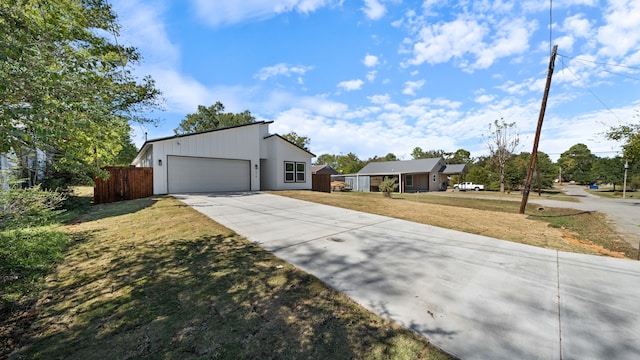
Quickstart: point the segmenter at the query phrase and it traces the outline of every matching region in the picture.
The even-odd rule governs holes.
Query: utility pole
[[[623,194],[623,200],[626,196],[626,190],[627,176],[627,172],[629,167],[628,162],[628,160],[626,160],[624,166],[625,171],[624,172],[624,177]],[[639,256],[640,258],[640,255]]]
[[[537,150],[540,138],[541,129],[545,113],[547,101],[554,69],[554,65],[557,52],[558,45],[554,45],[551,56],[548,71],[545,89],[540,111],[535,138],[526,180],[519,212],[520,214],[524,214],[526,207],[531,186],[533,171],[537,157]]]

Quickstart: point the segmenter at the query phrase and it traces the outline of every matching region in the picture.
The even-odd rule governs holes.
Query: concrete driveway
[[[286,261],[317,277],[379,315],[393,320],[425,336],[435,345],[456,356],[468,359],[638,359],[640,350],[640,262],[560,252],[374,215],[262,193],[230,195],[174,195],[180,200],[266,249]]]

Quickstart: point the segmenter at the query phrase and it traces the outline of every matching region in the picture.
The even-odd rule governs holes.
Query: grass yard
[[[433,347],[423,338],[395,324],[374,315],[312,276],[295,268],[169,196],[145,199],[95,206],[80,219],[64,228],[73,237],[64,260],[47,279],[37,304],[12,318],[1,320],[0,327],[12,326],[20,318],[23,325],[7,343],[16,349],[10,359],[240,359],[244,358],[347,359],[451,359],[448,355]]]
[[[475,191],[467,196],[461,195],[445,196],[441,193],[394,194],[392,199],[384,198],[381,193],[340,192],[326,193],[306,191],[279,191],[274,194],[350,209],[382,215],[505,240],[564,251],[636,259],[637,251],[617,234],[608,223],[604,215],[598,213],[558,208],[546,208],[538,211],[532,194],[525,216],[519,214],[520,202],[490,198],[477,198]]]

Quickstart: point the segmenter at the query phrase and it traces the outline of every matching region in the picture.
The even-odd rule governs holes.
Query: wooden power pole
[[[534,141],[533,148],[529,165],[522,199],[519,211],[520,214],[524,214],[526,207],[530,190],[534,168],[537,158],[537,152],[540,136],[542,126],[546,108],[547,100],[551,83],[551,81],[554,69],[554,65],[557,52],[558,45],[554,45],[550,60],[547,77],[545,89],[538,120],[537,128]]]

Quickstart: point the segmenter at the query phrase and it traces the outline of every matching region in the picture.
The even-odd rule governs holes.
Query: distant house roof
[[[328,165],[313,165],[312,168],[312,174],[325,174],[336,175],[341,174],[336,170]]]
[[[410,173],[422,173],[433,172],[434,170],[438,170],[441,165],[442,158],[430,158],[428,159],[409,160],[399,161],[373,162],[368,164],[357,173],[360,175],[380,175],[387,174]]]
[[[436,172],[444,174],[456,174],[463,173],[466,169],[466,165],[462,164],[457,164],[445,165],[442,158],[427,158],[429,159],[423,159],[398,161],[372,162],[368,164],[357,173],[360,175],[377,175],[396,174],[429,173]]]
[[[443,171],[440,171],[444,174],[459,174],[466,173],[467,169],[466,168],[466,164],[448,164]]]

